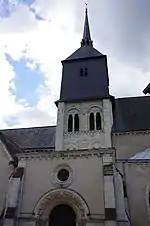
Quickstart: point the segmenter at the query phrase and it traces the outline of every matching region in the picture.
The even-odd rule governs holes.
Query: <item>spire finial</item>
[[[85,2],[85,7],[86,11],[88,7],[88,4],[89,3]]]
[[[85,18],[84,29],[83,38],[81,44],[81,46],[86,46],[84,45],[88,46],[91,45],[92,47],[92,42],[91,38],[89,25],[88,16],[88,12],[87,8],[88,10],[88,5],[86,1],[85,6],[86,6],[85,11]]]

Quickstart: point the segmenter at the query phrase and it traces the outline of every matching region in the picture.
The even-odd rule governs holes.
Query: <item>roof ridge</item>
[[[125,97],[121,97],[115,98],[115,100],[128,99],[137,99],[140,98],[138,99],[142,98],[146,98],[144,99],[149,98],[150,98],[150,96],[146,96],[142,95],[144,96],[133,96]]]
[[[23,128],[25,127],[15,128],[1,129],[0,128],[0,132],[11,130],[19,130],[24,129],[22,130],[31,129],[42,128],[46,128],[55,127],[57,126],[55,125],[51,126],[39,126],[27,127]]]

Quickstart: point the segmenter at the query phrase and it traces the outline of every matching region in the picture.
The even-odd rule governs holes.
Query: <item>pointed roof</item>
[[[145,94],[150,94],[150,82],[143,91],[144,94],[147,95]]]
[[[84,27],[83,38],[81,44],[81,46],[88,45],[92,45],[92,42],[90,32],[89,24],[88,17],[88,12],[86,7],[85,16],[85,20]]]
[[[85,14],[85,19],[84,26],[83,37],[81,43],[81,47],[72,54],[66,59],[64,60],[67,61],[80,59],[87,58],[92,58],[99,57],[103,56],[103,54],[99,52],[99,51],[94,48],[93,47],[93,41],[91,39],[90,29],[88,17],[88,12],[86,7]]]

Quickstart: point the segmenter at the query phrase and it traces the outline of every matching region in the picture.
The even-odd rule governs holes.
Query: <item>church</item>
[[[62,78],[60,94],[60,98],[55,102],[57,109],[57,122],[56,126],[51,126],[28,128],[21,128],[0,130],[0,225],[7,226],[126,226],[150,226],[150,96],[133,97],[123,98],[116,98],[109,93],[109,77],[107,63],[107,57],[94,48],[93,42],[91,38],[87,9],[86,8],[83,35],[80,48],[62,62]],[[150,92],[147,87],[145,93]]]

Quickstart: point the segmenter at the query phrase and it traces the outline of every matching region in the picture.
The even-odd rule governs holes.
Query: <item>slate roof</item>
[[[120,132],[137,131],[141,131],[150,130],[150,97],[148,96],[144,96],[140,97],[132,97],[115,99],[114,104],[114,119],[113,132]]]
[[[72,54],[65,60],[64,61],[80,60],[81,59],[87,58],[91,58],[103,56],[104,55],[99,52],[99,51],[94,48],[93,47],[93,41],[91,39],[90,29],[89,25],[88,16],[87,8],[86,7],[85,14],[85,19],[84,26],[83,37],[81,43],[81,47]]]
[[[88,58],[94,58],[103,56],[103,54],[101,53],[92,46],[88,45],[90,46],[85,45],[83,46],[78,49],[72,54],[67,58],[63,61],[69,61],[81,59]]]
[[[130,160],[150,160],[150,149],[146,149],[143,151],[138,153],[129,159]]]
[[[150,82],[143,91],[144,94],[147,95],[145,94],[150,94]]]
[[[25,150],[36,149],[48,148],[49,149],[54,149],[55,145],[55,131],[56,127],[54,126],[48,126],[44,127],[37,127],[27,128],[11,129],[1,130],[1,132],[5,138],[12,142],[23,151]],[[18,152],[17,149],[16,151]]]
[[[0,133],[0,138],[3,143],[6,147],[12,157],[14,157],[16,153],[17,151],[17,153],[21,153],[22,151],[18,145],[16,144],[1,132]]]

